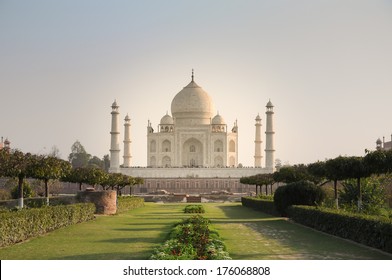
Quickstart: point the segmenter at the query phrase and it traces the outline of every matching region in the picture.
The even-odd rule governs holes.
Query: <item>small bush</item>
[[[392,253],[392,220],[388,218],[383,218],[356,213],[352,213],[340,210],[330,209],[323,209],[307,206],[293,206],[288,209],[288,216],[296,222],[336,236],[352,240],[356,242]]]
[[[274,195],[274,203],[277,211],[283,216],[287,216],[287,208],[292,205],[306,205],[313,206],[321,204],[326,197],[325,193],[321,187],[317,186],[310,182],[306,181],[299,181],[282,186],[277,189]]]
[[[35,195],[34,191],[32,189],[29,183],[25,180],[22,185],[23,185],[23,197],[26,198],[34,197]],[[16,184],[11,190],[11,195],[13,199],[18,199],[19,197],[18,191],[18,187]]]
[[[53,206],[31,209],[24,209],[17,211],[4,211],[0,212],[0,247],[6,246],[23,241],[30,238],[41,235],[59,228],[86,221],[94,218],[95,207],[93,203],[78,204],[63,206]]]
[[[117,197],[117,213],[119,213],[134,209],[145,206],[144,205],[144,199],[139,197],[127,196],[119,196],[121,197]]]
[[[6,200],[10,200],[12,198],[11,195],[10,191],[9,190],[1,189],[0,190],[0,201]]]
[[[242,197],[241,200],[243,206],[251,208],[268,214],[277,216],[279,213],[276,211],[275,206],[273,201],[268,199],[267,200],[258,198],[250,197]]]
[[[203,206],[201,205],[187,205],[184,210],[184,213],[197,213],[202,214],[200,213],[205,213],[205,210]]]

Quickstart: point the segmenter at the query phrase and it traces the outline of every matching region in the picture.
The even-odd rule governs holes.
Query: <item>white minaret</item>
[[[125,120],[124,127],[124,151],[123,160],[124,158],[123,166],[126,167],[130,167],[131,165],[131,149],[130,130],[130,125],[131,127],[129,115],[127,114],[124,120]]]
[[[255,146],[254,165],[255,168],[260,168],[262,164],[262,146],[261,125],[262,127],[260,115],[258,114],[255,120],[256,121],[255,126],[255,142],[254,140]]]
[[[272,172],[275,170],[274,163],[274,135],[275,133],[273,127],[273,113],[274,115],[273,109],[273,105],[270,100],[265,107],[267,108],[266,115],[266,138],[265,159],[265,168]]]
[[[119,118],[119,113],[118,109],[119,107],[116,102],[116,99],[111,106],[112,110],[111,114],[112,116],[111,133],[110,131],[111,136],[110,157],[110,171],[115,172],[116,172],[119,167],[120,151],[120,139]]]

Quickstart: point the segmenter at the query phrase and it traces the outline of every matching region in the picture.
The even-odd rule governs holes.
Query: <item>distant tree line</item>
[[[241,178],[240,182],[244,184],[256,185],[256,194],[261,192],[263,186],[265,186],[266,194],[268,194],[268,186],[271,186],[271,190],[270,194],[272,194],[272,184],[281,183],[287,184],[300,181],[310,181],[317,185],[321,185],[332,181],[334,186],[334,192],[335,208],[339,207],[338,181],[349,180],[354,180],[355,184],[350,183],[348,187],[356,195],[358,209],[362,208],[362,194],[361,180],[369,178],[373,175],[392,174],[392,150],[387,151],[377,150],[375,151],[366,151],[366,155],[362,157],[353,156],[349,157],[345,156],[341,156],[324,161],[319,161],[307,165],[301,164],[290,166],[284,166],[272,174],[260,174]]]
[[[43,181],[45,185],[45,196],[47,200],[47,204],[49,204],[49,181],[54,180],[59,180],[65,182],[79,183],[79,189],[82,190],[82,185],[87,184],[94,187],[101,186],[104,191],[110,189],[115,190],[121,195],[121,190],[128,186],[131,188],[134,185],[143,183],[143,179],[133,177],[118,173],[108,173],[108,158],[101,160],[97,157],[92,157],[88,154],[78,140],[72,146],[68,161],[60,159],[53,155],[39,155],[28,153],[24,153],[18,150],[12,150],[4,149],[0,150],[0,177],[16,178],[18,182],[17,193],[19,207],[23,208],[24,188],[24,182],[26,178],[38,179]]]

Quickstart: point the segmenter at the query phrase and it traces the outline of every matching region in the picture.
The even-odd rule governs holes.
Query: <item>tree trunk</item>
[[[338,198],[337,182],[337,180],[334,180],[334,189],[335,205],[336,209],[339,209]]]
[[[49,206],[49,191],[48,180],[43,181],[45,182],[45,193],[46,201],[46,205]]]
[[[25,178],[21,177],[18,177],[18,206],[20,209],[24,207],[23,188],[23,179]]]
[[[267,197],[268,195],[268,184],[265,185],[266,189],[265,187],[265,193]]]
[[[258,194],[258,186],[256,184],[256,197]]]
[[[79,191],[82,191],[82,183],[79,183]]]
[[[358,196],[358,211],[360,212],[362,208],[362,192],[360,183],[360,179],[362,178],[358,177],[357,180]]]
[[[273,194],[273,184],[270,185],[270,191],[272,192],[270,192],[272,196]]]

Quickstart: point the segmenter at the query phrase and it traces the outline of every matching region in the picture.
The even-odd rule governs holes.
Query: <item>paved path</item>
[[[206,216],[210,218],[224,240],[226,244],[231,257],[234,259],[283,259],[288,260],[292,259],[309,260],[315,259],[318,260],[331,259],[335,260],[342,259],[392,259],[392,255],[349,241],[316,231],[291,222],[286,219],[278,217],[273,217],[237,204],[206,204]]]

